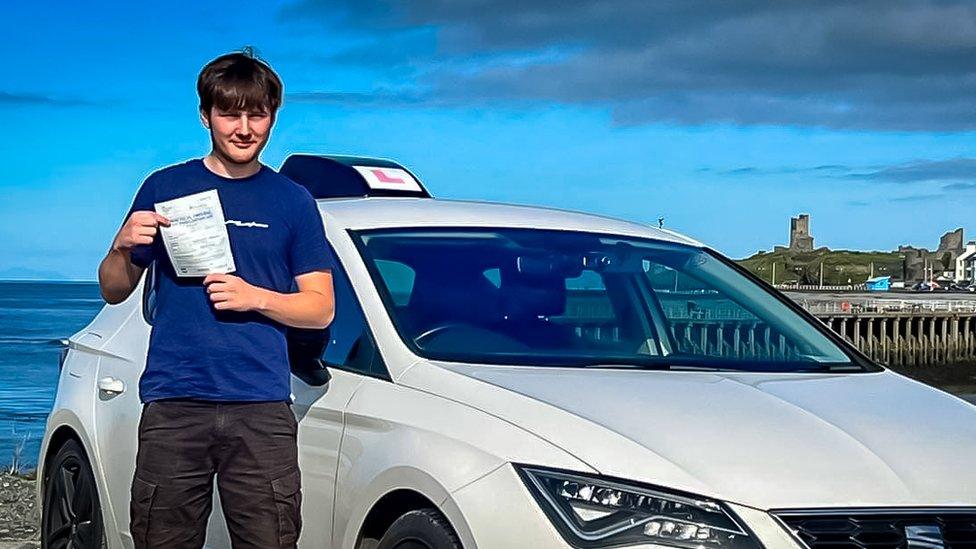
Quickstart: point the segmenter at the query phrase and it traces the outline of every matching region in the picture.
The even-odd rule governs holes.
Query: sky
[[[231,3],[15,3],[5,6],[0,31],[5,68],[0,79],[0,278],[92,279],[140,183],[151,171],[208,153],[209,136],[198,120],[195,81],[200,68],[213,57],[250,45],[282,76],[287,96],[262,161],[276,169],[291,152],[351,154],[394,158],[414,171],[435,196],[549,206],[592,212],[655,225],[662,216],[666,225],[737,259],[788,241],[789,216],[809,212],[814,243],[837,249],[890,250],[902,244],[936,248],[940,234],[960,226],[976,236],[976,2],[947,0],[726,1],[716,0],[302,0],[276,3],[243,1]]]

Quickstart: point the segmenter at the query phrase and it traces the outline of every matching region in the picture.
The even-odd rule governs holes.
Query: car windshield
[[[400,337],[419,355],[431,359],[470,363],[619,368],[808,372],[863,370],[826,332],[708,250],[670,242],[582,232],[503,228],[361,230],[353,234]]]

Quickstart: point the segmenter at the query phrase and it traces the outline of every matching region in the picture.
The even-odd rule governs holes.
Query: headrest
[[[459,322],[477,325],[487,325],[500,319],[498,291],[489,281],[480,275],[460,276],[456,273],[440,272],[417,273],[415,285],[407,307],[413,311],[413,317],[422,327],[443,322]],[[456,282],[458,278],[462,278],[468,282],[460,285]]]
[[[506,314],[509,318],[520,319],[562,315],[565,311],[566,297],[565,277],[558,275],[529,275],[515,271],[502,271],[501,276],[501,287]]]

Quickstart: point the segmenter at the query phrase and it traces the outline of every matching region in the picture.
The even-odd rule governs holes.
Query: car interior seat
[[[566,348],[574,345],[577,341],[571,327],[551,322],[550,317],[564,314],[566,305],[566,293],[565,278],[560,275],[540,275],[520,273],[513,270],[502,272],[500,289],[501,293],[502,313],[500,328],[503,332],[521,341],[531,348],[552,349]]]

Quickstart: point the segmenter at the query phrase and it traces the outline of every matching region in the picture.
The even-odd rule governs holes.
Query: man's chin
[[[222,155],[226,161],[239,165],[246,165],[256,160],[260,151],[261,150],[256,145],[251,148],[242,150],[234,148],[230,149],[221,149]]]

